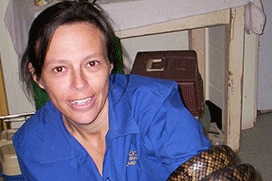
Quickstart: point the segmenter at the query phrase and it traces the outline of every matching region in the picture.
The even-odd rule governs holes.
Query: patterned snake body
[[[174,171],[167,180],[168,181],[225,181],[255,181],[255,170],[251,165],[247,164],[236,164],[236,159],[235,154],[229,146],[223,145],[218,145],[212,147],[209,149],[200,153],[200,154],[195,156],[183,164]]]

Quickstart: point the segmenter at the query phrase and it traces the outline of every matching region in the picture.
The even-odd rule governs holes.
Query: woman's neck
[[[86,150],[92,158],[94,161],[101,175],[102,175],[102,172],[104,156],[106,148],[106,135],[108,131],[109,127],[108,110],[108,101],[106,101],[104,106],[96,120],[92,123],[94,125],[83,125],[85,126],[74,124],[66,118],[63,118],[65,127]]]

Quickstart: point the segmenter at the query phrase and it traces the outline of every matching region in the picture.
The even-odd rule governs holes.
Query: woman
[[[50,100],[18,130],[13,139],[22,174],[25,180],[56,180],[60,181],[75,180],[114,180],[118,181],[135,180],[147,181],[154,180],[165,180],[180,165],[198,153],[209,148],[210,144],[202,131],[201,124],[190,114],[181,101],[176,83],[170,81],[140,77],[135,75],[110,75],[114,65],[114,33],[105,15],[93,4],[86,2],[63,2],[52,6],[44,11],[34,20],[29,33],[29,42],[22,61],[22,74],[29,86],[32,79],[48,93]]]

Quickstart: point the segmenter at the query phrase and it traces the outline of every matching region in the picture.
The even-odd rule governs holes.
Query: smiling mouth
[[[74,105],[84,105],[90,102],[91,100],[91,98],[85,98],[87,99],[75,100],[71,101],[71,104]]]

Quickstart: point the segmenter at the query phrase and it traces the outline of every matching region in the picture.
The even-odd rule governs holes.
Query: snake
[[[226,145],[216,145],[206,150],[201,152],[187,161],[181,165],[175,170],[171,174],[166,181],[255,181],[256,177],[256,173],[254,168],[251,164],[243,163],[238,163],[236,156],[232,149]]]

